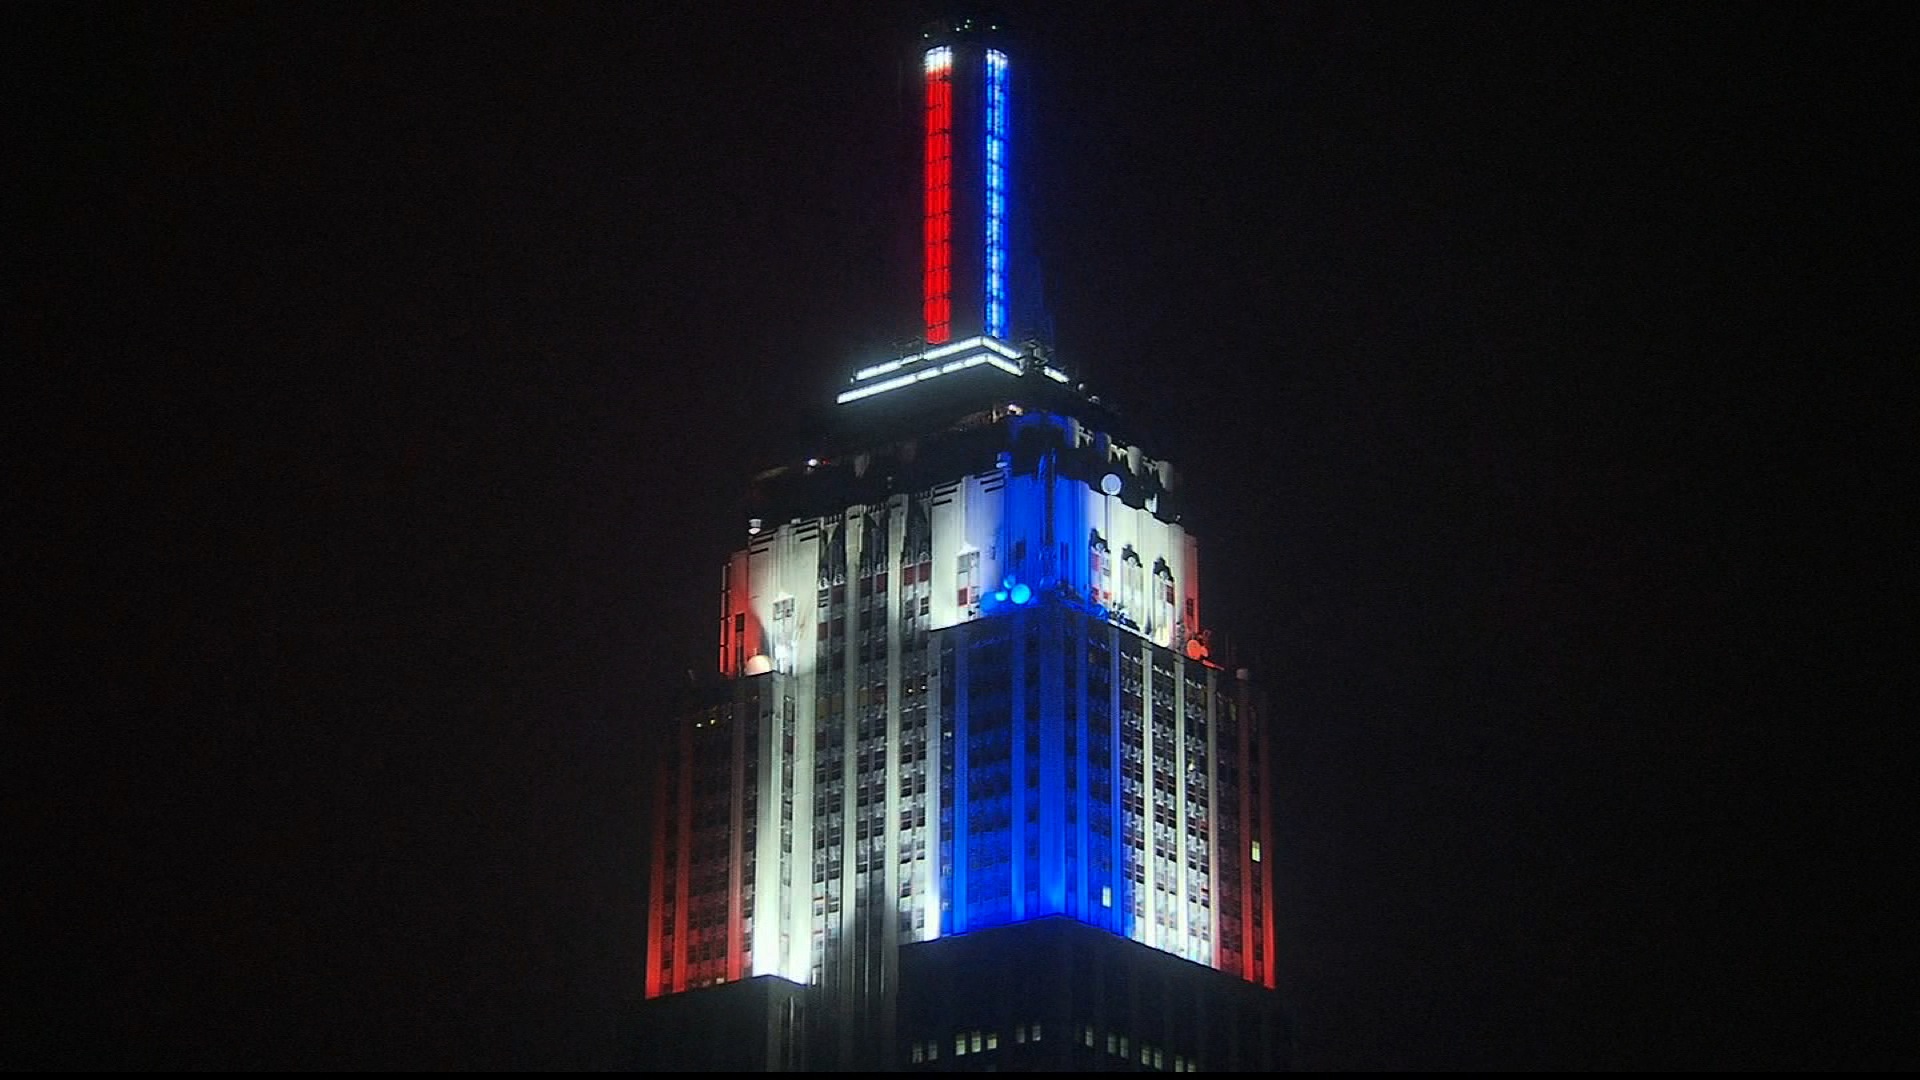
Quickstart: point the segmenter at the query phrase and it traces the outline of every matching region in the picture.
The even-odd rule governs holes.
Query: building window
[[[985,1035],[985,1049],[990,1050],[997,1049],[998,1039],[997,1032],[990,1032]]]
[[[1031,1037],[1032,1041],[1037,1042],[1041,1040],[1042,1032],[1041,1023],[1035,1022],[1032,1026],[1032,1030]]]
[[[1133,627],[1138,628],[1142,620],[1144,571],[1139,554],[1129,545],[1123,548],[1121,559],[1121,609]]]
[[[983,1048],[983,1037],[980,1031],[976,1030],[971,1033],[971,1050],[976,1053],[981,1052]]]
[[[912,1063],[923,1063],[925,1054],[923,1044],[917,1041],[912,1045],[910,1059]]]
[[[958,1033],[955,1038],[955,1052],[956,1056],[965,1055],[968,1051],[967,1033]]]
[[[1089,601],[1098,606],[1110,606],[1112,602],[1111,571],[1111,561],[1107,541],[1095,530],[1090,530],[1090,566]]]
[[[956,599],[959,606],[964,609],[979,602],[980,590],[980,554],[977,550],[958,554],[957,563]]]

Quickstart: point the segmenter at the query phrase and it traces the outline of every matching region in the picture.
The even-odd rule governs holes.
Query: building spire
[[[1016,239],[1009,212],[1012,169],[1010,63],[997,18],[983,15],[959,15],[930,24],[922,31],[923,117],[922,311],[924,338],[930,347],[977,336],[1005,341],[1013,336],[1010,321],[1010,253]]]
[[[1071,380],[1040,348],[1050,339],[1038,306],[1038,284],[1014,177],[1018,165],[1013,77],[1006,25],[995,13],[962,13],[926,24],[921,31],[922,109],[921,340],[901,356],[861,368],[837,400],[844,404],[973,367],[994,366],[1015,377],[1032,373],[1062,384]]]

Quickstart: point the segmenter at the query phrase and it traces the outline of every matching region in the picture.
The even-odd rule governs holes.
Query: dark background
[[[647,757],[689,669],[709,664],[718,563],[740,538],[739,482],[785,447],[798,415],[916,328],[914,34],[932,5],[647,3],[557,5],[15,5],[7,8],[9,434],[9,785],[7,1067],[617,1067],[641,981]],[[1910,490],[1914,297],[1902,159],[1915,130],[1899,7],[1172,5],[1010,4],[1036,153],[1023,166],[1063,362],[1167,437],[1198,497],[1210,614],[1277,703],[1282,934],[1303,1064],[1313,1068],[1878,1067],[1913,1063],[1914,997],[1895,990],[1912,840],[1878,851],[1873,823],[1897,820],[1911,776],[1874,721],[1910,715],[1906,657],[1871,660],[1876,613],[1911,637],[1896,521]]]

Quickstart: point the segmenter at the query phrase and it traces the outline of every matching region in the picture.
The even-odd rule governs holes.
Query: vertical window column
[[[952,123],[952,49],[940,46],[925,53],[926,109],[924,220],[924,270],[923,285],[925,336],[929,345],[947,342],[951,335]]]
[[[985,234],[986,273],[985,292],[985,333],[991,337],[1005,338],[1008,331],[1006,205],[1006,162],[1008,150],[1008,75],[1006,54],[991,49],[986,56],[986,127],[985,150],[986,225]]]

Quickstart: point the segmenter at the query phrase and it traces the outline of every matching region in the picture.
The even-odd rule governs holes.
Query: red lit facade
[[[948,48],[930,50],[926,57],[925,86],[926,122],[924,164],[924,252],[923,297],[926,342],[937,346],[951,338],[952,298],[953,162],[953,104],[952,53]]]

